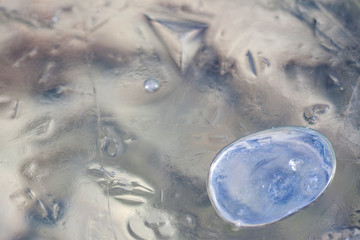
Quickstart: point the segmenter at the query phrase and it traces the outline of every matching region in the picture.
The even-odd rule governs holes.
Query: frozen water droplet
[[[109,139],[106,147],[106,151],[109,156],[114,157],[117,155],[118,144],[116,140],[117,139],[110,138],[112,139]]]
[[[203,40],[204,33],[208,26],[204,23],[188,20],[177,20],[153,17],[146,15],[154,30],[158,34],[159,38],[163,41],[170,55],[174,61],[182,71],[184,71],[195,55],[202,44]]]
[[[325,136],[309,128],[301,127],[287,127],[283,128],[275,128],[249,135],[230,144],[217,154],[210,168],[208,183],[208,193],[214,207],[220,216],[225,220],[238,227],[253,227],[271,223],[280,220],[306,206],[316,199],[327,188],[335,173],[335,156],[332,146]]]
[[[159,81],[155,79],[151,78],[150,78],[144,81],[144,87],[147,92],[151,93],[156,92],[159,88],[160,84],[159,86]]]
[[[102,130],[102,136],[103,136],[100,140],[100,144],[101,150],[105,152],[109,157],[116,157],[124,151],[124,147],[123,142],[120,135],[120,132],[116,130],[117,129],[111,126],[104,126]]]
[[[299,169],[304,162],[302,159],[294,158],[296,159],[292,159],[289,161],[289,165],[290,169],[292,169],[294,171],[300,170]]]

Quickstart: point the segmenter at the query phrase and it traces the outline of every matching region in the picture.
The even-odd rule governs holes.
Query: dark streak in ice
[[[110,18],[106,19],[102,21],[90,30],[90,34],[93,33],[102,27],[106,24],[108,23],[109,19]]]
[[[270,61],[266,58],[261,58],[261,59],[266,65],[268,68],[270,65]]]
[[[13,118],[15,118],[17,114],[18,107],[19,103],[19,100],[17,100],[14,106],[13,111],[13,112],[10,117]]]
[[[253,57],[250,51],[248,51],[246,55],[247,55],[251,71],[252,71],[255,76],[257,75],[256,69],[255,66]]]

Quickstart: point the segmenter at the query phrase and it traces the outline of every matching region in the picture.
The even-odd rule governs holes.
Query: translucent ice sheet
[[[360,238],[360,57],[359,2],[355,0],[278,0],[235,1],[203,0],[102,0],[82,1],[6,0],[0,2],[0,213],[0,240],[71,239],[81,240],[120,239],[354,239]],[[285,126],[308,126],[324,134],[334,146],[337,162],[337,171],[332,183],[322,195],[308,207],[286,219],[260,228],[235,230],[218,216],[209,199],[206,182],[211,162],[223,147],[248,134],[270,128]]]

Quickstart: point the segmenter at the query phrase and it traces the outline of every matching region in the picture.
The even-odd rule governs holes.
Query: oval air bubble
[[[321,195],[334,177],[336,166],[335,153],[328,139],[320,133],[312,129],[301,127],[285,127],[283,128],[275,128],[255,133],[244,137],[230,144],[220,151],[212,162],[208,178],[208,193],[212,203],[218,214],[226,221],[238,227],[257,227],[278,221],[294,213],[308,205]]]
[[[144,87],[147,92],[151,93],[155,92],[159,89],[160,85],[158,80],[151,78],[150,78],[144,81]]]

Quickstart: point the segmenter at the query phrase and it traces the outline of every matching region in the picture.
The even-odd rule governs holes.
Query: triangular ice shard
[[[182,71],[184,71],[195,55],[202,44],[203,40],[204,33],[208,26],[204,23],[187,20],[172,20],[161,18],[154,18],[146,16],[148,19],[155,32],[165,45],[169,53],[169,54]]]

